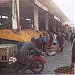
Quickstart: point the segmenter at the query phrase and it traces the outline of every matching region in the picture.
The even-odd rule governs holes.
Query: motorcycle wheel
[[[42,61],[38,60],[32,60],[30,69],[33,73],[38,74],[42,72],[44,68],[44,65]]]
[[[20,62],[16,62],[13,67],[17,73],[21,70],[21,66],[20,68],[21,63]]]

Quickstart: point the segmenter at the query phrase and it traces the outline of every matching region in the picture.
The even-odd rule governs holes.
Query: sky
[[[71,22],[69,22],[73,28],[73,25],[75,28],[75,19],[74,21],[75,17],[75,13],[74,15],[75,11],[75,8],[74,10],[75,6],[75,0],[53,0],[56,4],[62,11],[69,19]]]

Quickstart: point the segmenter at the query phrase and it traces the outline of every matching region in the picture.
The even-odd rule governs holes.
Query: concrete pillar
[[[2,24],[2,13],[1,15],[1,26]]]
[[[56,20],[54,18],[53,27],[53,31],[56,32]]]
[[[34,9],[34,28],[35,30],[39,30],[38,21],[38,8],[35,4]]]
[[[20,29],[20,24],[19,11],[19,0],[12,0],[12,29]]]
[[[45,16],[45,23],[46,31],[48,31],[49,30],[48,25],[48,13],[46,11]]]

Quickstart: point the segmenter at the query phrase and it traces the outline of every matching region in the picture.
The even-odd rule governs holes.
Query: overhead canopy
[[[69,20],[65,15],[59,8],[52,0],[36,0],[38,1],[46,7],[47,7],[48,11],[52,14],[59,18],[62,22],[68,22]],[[27,6],[27,7],[31,8],[30,7],[34,5],[30,5],[31,3],[28,2],[33,1],[37,1],[35,0],[19,0],[23,3],[19,3],[22,4],[19,6],[24,7],[26,7],[26,3],[27,2],[30,4],[28,5]],[[8,3],[12,0],[0,0],[0,5],[4,3],[4,4],[3,6],[1,7],[6,6],[11,6],[9,5],[11,4],[7,5],[5,3]],[[25,12],[26,12],[26,11],[25,10]],[[31,11],[30,10],[30,12],[31,12]]]
[[[52,0],[38,0],[38,1],[47,7],[50,13],[51,13],[57,17],[63,22],[68,22],[69,20],[67,17],[59,8]]]

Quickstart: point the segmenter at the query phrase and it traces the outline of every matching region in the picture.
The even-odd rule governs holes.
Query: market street
[[[44,70],[40,75],[41,75],[44,74],[42,75],[47,74],[54,74],[54,70],[58,68],[59,67],[66,66],[70,65],[71,61],[71,52],[72,54],[71,49],[71,44],[69,42],[65,42],[64,47],[64,48],[63,52],[58,52],[53,56],[47,56],[45,57],[46,61],[45,67]],[[7,74],[7,73],[12,74],[14,74],[13,69],[7,69],[9,70],[4,69],[3,68],[2,73]],[[27,70],[26,73],[28,75],[33,75],[33,73],[29,70]],[[35,75],[35,74],[34,73],[34,75]]]
[[[64,47],[64,48],[63,52],[58,52],[53,56],[48,56],[44,59],[46,59],[46,63],[44,71],[43,70],[42,74],[54,74],[54,70],[58,68],[59,67],[65,66],[69,66],[71,62],[71,53],[72,55],[71,48],[71,44],[69,42],[65,42]],[[27,74],[30,74],[28,75],[32,74],[31,70],[30,73],[28,70]]]
[[[74,65],[75,59],[75,40],[74,42],[75,36],[75,16],[74,14],[75,10],[75,6],[74,2],[75,0],[36,0],[0,0],[0,75],[22,75],[52,75],[65,73],[66,74],[75,74],[75,63]],[[73,42],[73,46],[72,48],[72,44]]]

